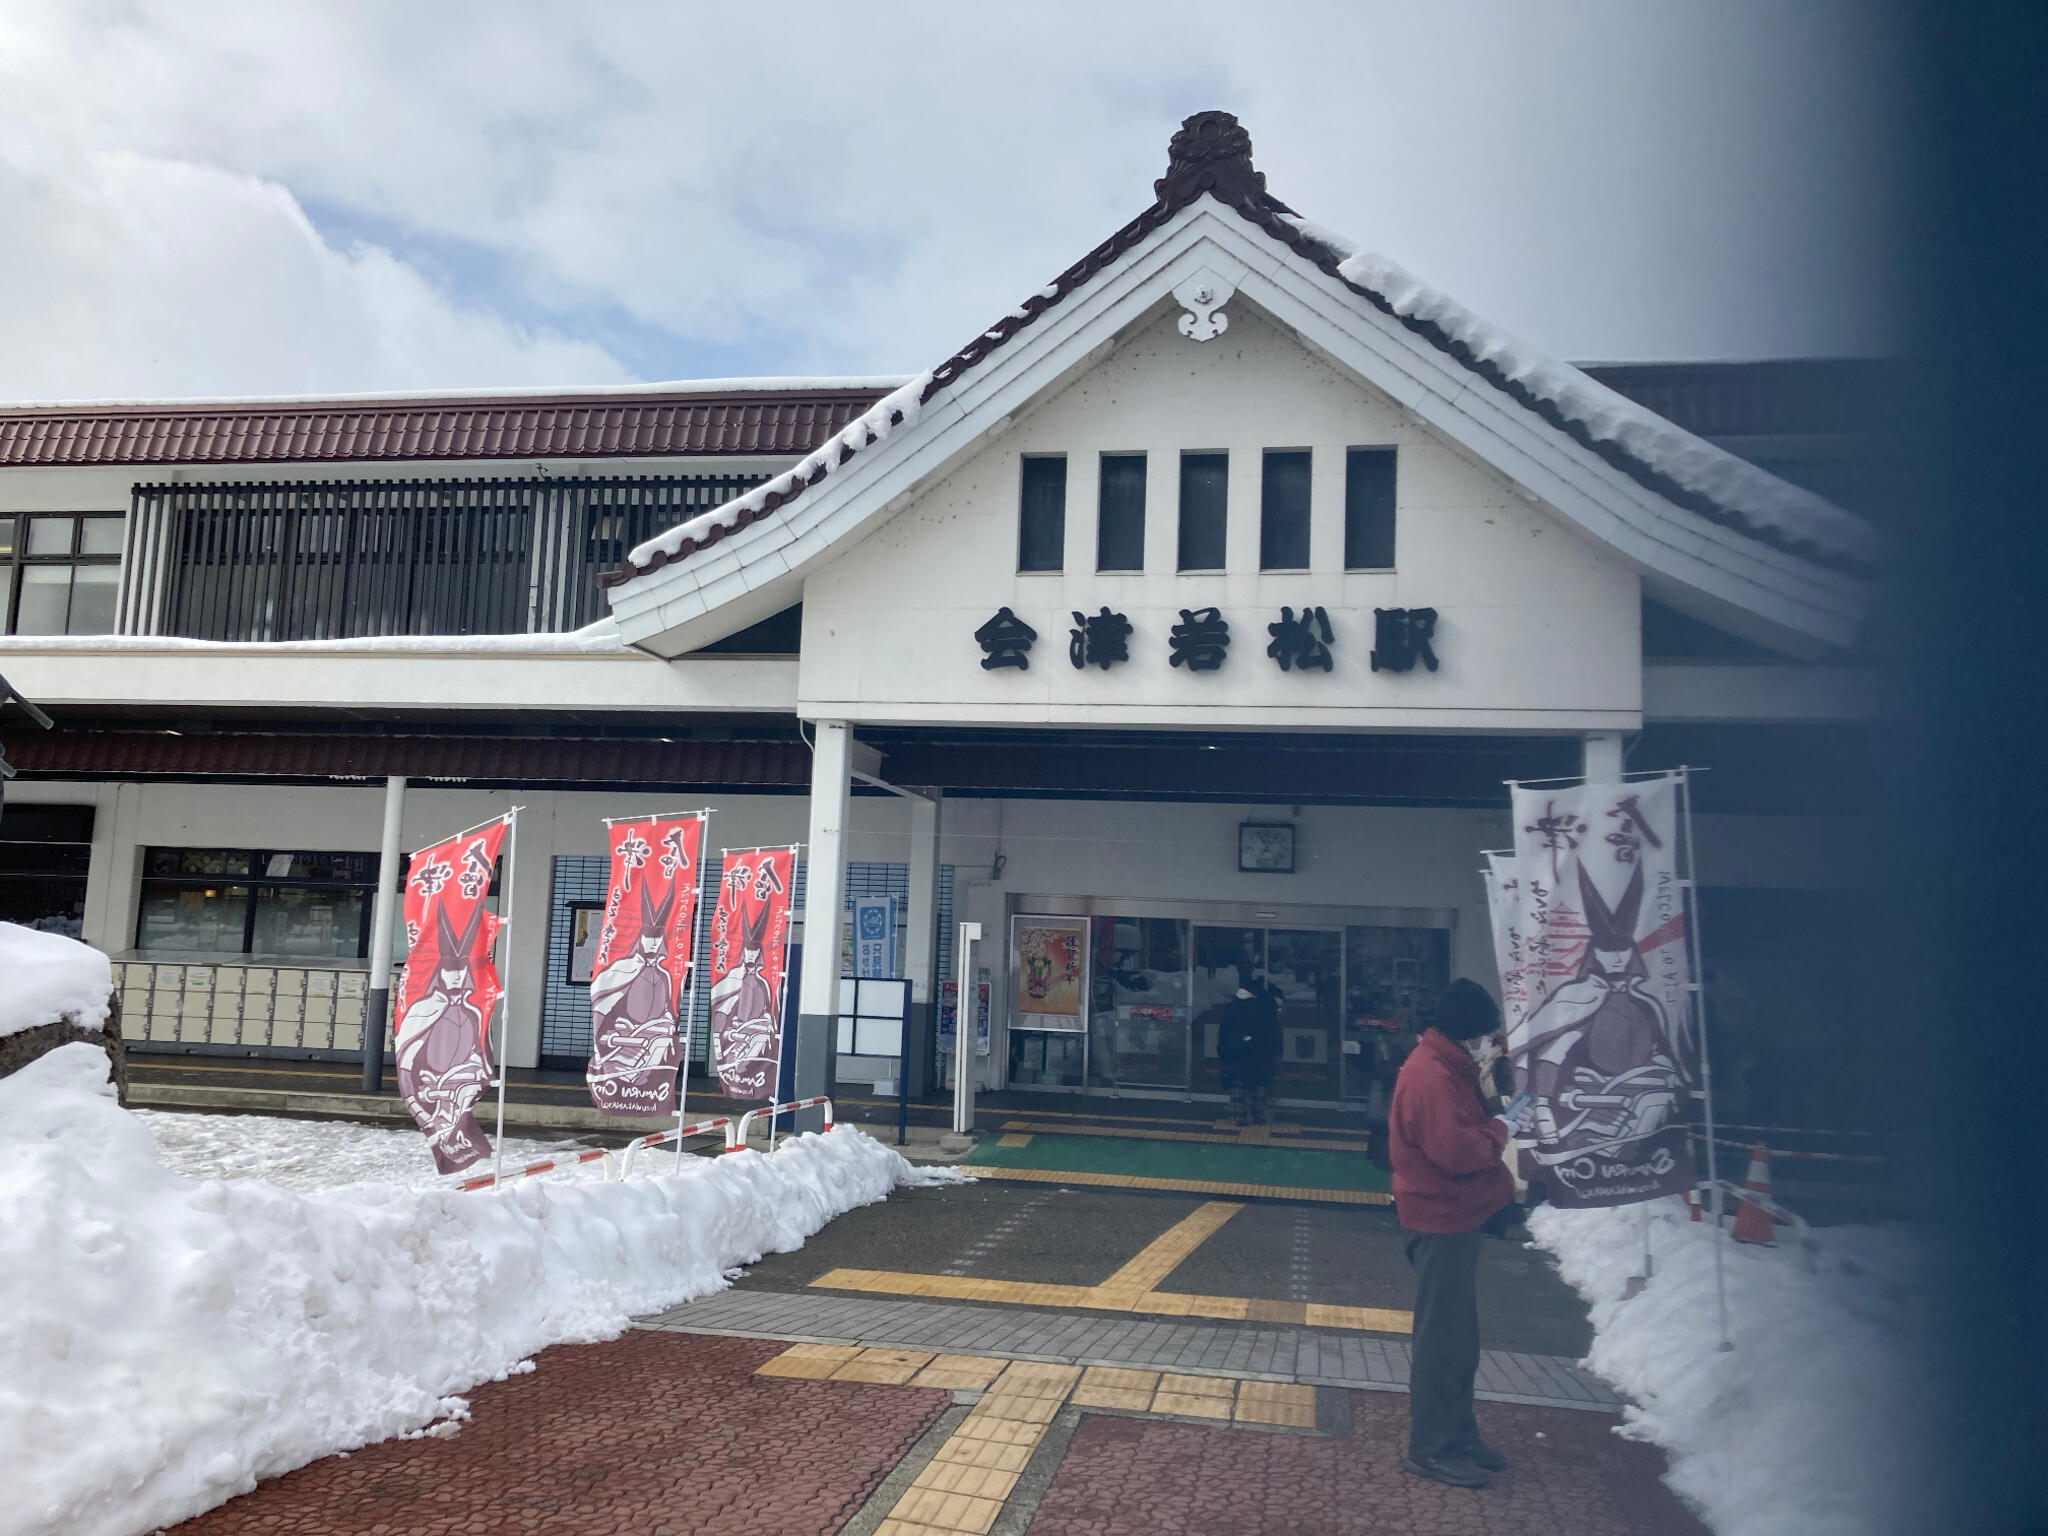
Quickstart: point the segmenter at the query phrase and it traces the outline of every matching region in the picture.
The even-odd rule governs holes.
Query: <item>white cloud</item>
[[[345,5],[17,0],[0,12],[0,108],[81,155],[133,154],[289,188],[305,204],[378,231],[400,258],[452,275],[468,302],[574,333],[623,327],[615,353],[696,359],[715,372],[909,371],[939,358],[1143,208],[1178,118],[1217,105],[1244,118],[1274,191],[1314,218],[1398,259],[1492,319],[1567,357],[1767,355],[1871,346],[1888,304],[1874,255],[1885,243],[1886,30],[1864,5],[1729,0],[1714,7],[1643,7],[1634,0],[1438,5],[1046,0],[1011,7],[906,1],[881,9],[787,0],[753,8],[627,3],[571,7],[516,0],[352,0]],[[195,294],[224,244],[189,222],[166,239],[190,249]],[[557,356],[508,328],[505,345],[523,359]],[[312,360],[331,388],[362,376]],[[476,342],[462,368],[506,355]]]
[[[529,334],[497,315],[461,307],[391,252],[367,244],[339,252],[323,241],[289,191],[280,185],[222,169],[119,150],[57,148],[22,137],[0,140],[0,206],[11,210],[10,229],[0,245],[0,400],[306,392],[622,381],[626,371],[599,347],[547,333]]]

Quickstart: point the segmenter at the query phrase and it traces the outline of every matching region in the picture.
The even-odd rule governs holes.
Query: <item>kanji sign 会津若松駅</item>
[[[1092,664],[1106,671],[1114,664],[1125,662],[1129,657],[1128,641],[1134,629],[1126,615],[1112,612],[1105,604],[1097,615],[1085,615],[1079,611],[1073,611],[1074,626],[1070,632],[1069,662],[1078,670]]]
[[[1326,672],[1333,670],[1332,646],[1334,635],[1325,609],[1318,606],[1305,608],[1297,619],[1291,607],[1282,607],[1280,620],[1267,626],[1271,641],[1267,649],[1268,656],[1276,660],[1283,671],[1298,668],[1303,671],[1317,669]]]
[[[1225,660],[1230,640],[1229,625],[1215,606],[1196,610],[1180,609],[1180,622],[1171,627],[1169,634],[1170,667],[1184,666],[1191,672],[1218,671]]]
[[[1438,616],[1434,608],[1375,609],[1375,642],[1370,658],[1371,671],[1410,672],[1418,659],[1431,673],[1438,669],[1440,663],[1431,645]]]
[[[1029,669],[1029,652],[1038,632],[1018,617],[1009,607],[1004,606],[975,632],[974,637],[984,653],[981,665],[986,671],[1013,668],[1020,671]]]
[[[603,1112],[628,1115],[666,1115],[675,1111],[677,1072],[687,1045],[678,1033],[677,1004],[692,966],[691,948],[704,814],[615,822],[608,827],[611,862],[610,882],[591,982],[592,1055],[585,1071],[594,1105]]]

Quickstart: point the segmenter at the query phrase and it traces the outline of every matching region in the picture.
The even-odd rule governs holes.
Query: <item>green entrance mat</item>
[[[965,1161],[966,1165],[1208,1183],[1379,1193],[1389,1190],[1387,1175],[1371,1161],[1362,1148],[1356,1153],[1078,1135],[1033,1134],[1026,1145],[998,1146],[996,1136],[988,1136]]]

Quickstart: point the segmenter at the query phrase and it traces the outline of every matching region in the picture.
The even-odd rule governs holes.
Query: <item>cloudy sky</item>
[[[937,360],[1144,207],[1180,118],[1219,106],[1245,121],[1270,189],[1309,217],[1399,261],[1552,354],[1579,360],[1789,355],[1881,350],[1893,278],[1884,268],[1900,99],[1897,39],[1868,4],[1557,0],[1484,4],[1167,0],[859,5],[559,3],[0,0],[0,400],[629,382],[709,376],[910,372]]]

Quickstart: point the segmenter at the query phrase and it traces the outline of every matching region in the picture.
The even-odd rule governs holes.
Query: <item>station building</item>
[[[1254,976],[1282,994],[1281,1102],[1369,1115],[1382,1103],[1391,1041],[1422,1028],[1454,975],[1494,982],[1480,855],[1511,843],[1505,780],[1696,764],[1706,949],[1733,1108],[1824,1121],[1857,1093],[1839,1072],[1791,1072],[1852,1023],[1858,1000],[1818,986],[1813,958],[1869,929],[1870,842],[1860,795],[1889,728],[1887,671],[1870,631],[1880,573],[1884,369],[1846,360],[1572,366],[1541,358],[1402,269],[1306,221],[1269,191],[1236,120],[1213,112],[1184,124],[1145,210],[1078,261],[930,371],[908,379],[731,381],[555,392],[0,408],[0,676],[56,719],[50,732],[0,710],[10,781],[0,822],[0,917],[64,928],[115,956],[131,1045],[165,1051],[347,1057],[360,1052],[381,815],[402,778],[403,846],[416,847],[520,805],[508,1006],[512,1065],[576,1068],[588,1053],[587,945],[605,882],[603,818],[711,807],[710,847],[804,844],[801,1076],[807,1090],[942,1076],[936,1014],[955,1015],[984,1089],[1194,1099],[1218,1094],[1215,1010]],[[835,1017],[850,901],[898,896],[898,952],[918,1013],[909,1060],[840,1053]],[[952,994],[960,922],[982,925],[965,1010]]]

